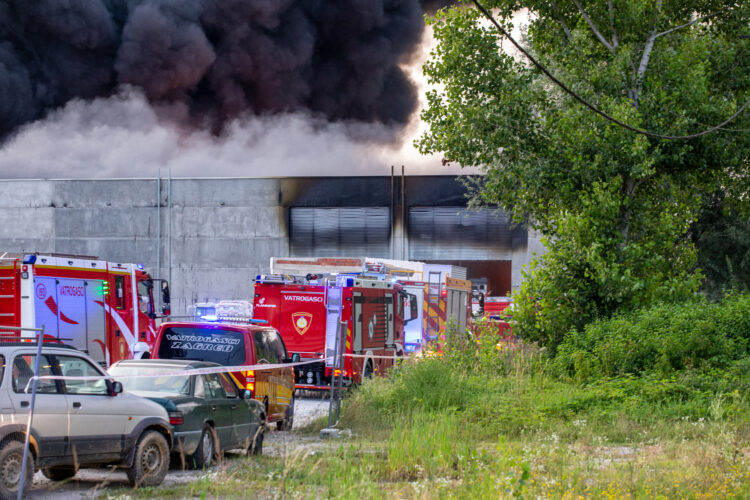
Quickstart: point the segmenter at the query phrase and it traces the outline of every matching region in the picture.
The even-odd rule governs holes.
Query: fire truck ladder
[[[428,339],[435,339],[440,331],[440,300],[441,284],[440,282],[441,272],[429,272],[428,277],[428,288],[427,301],[428,305],[426,313],[427,313],[427,335]]]

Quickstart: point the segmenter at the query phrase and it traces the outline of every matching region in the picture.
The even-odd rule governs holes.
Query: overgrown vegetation
[[[259,460],[238,460],[209,480],[176,487],[136,492],[145,496],[244,497],[250,490],[258,497],[279,498],[538,498],[747,498],[750,494],[750,393],[748,343],[750,339],[750,295],[735,294],[715,305],[700,301],[677,305],[663,305],[592,324],[579,333],[566,334],[556,353],[527,344],[500,340],[492,333],[448,335],[439,351],[399,365],[388,377],[369,380],[347,398],[340,427],[352,428],[354,438],[331,443],[307,437],[306,445]]]

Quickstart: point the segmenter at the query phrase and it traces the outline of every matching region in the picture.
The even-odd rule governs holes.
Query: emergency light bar
[[[205,316],[201,316],[201,319],[208,322],[224,322],[239,323],[262,324],[268,324],[267,320],[258,319],[235,316],[211,315],[207,315]]]

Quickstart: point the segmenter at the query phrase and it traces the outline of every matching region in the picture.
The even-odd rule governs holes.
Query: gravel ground
[[[62,483],[54,483],[45,478],[41,472],[37,472],[33,480],[32,490],[25,498],[47,498],[60,500],[94,498],[105,495],[114,487],[128,487],[125,471],[104,469],[83,469],[77,474],[74,480]],[[264,454],[282,456],[295,450],[314,451],[327,445],[316,436],[304,436],[291,432],[278,432],[274,430],[266,433],[264,444]],[[294,429],[307,425],[317,418],[327,414],[329,402],[318,398],[296,398]],[[201,471],[185,471],[177,469],[169,471],[162,485],[167,486],[191,482],[211,472]],[[235,454],[229,453],[227,458],[231,459]]]

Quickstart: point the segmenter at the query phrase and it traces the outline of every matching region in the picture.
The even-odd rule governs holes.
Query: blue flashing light
[[[352,278],[348,278],[346,281],[346,286],[348,287],[352,287],[354,284],[354,279]]]
[[[263,324],[267,324],[268,322],[267,320],[255,319],[250,319],[249,321],[252,323]]]
[[[142,270],[144,270],[144,265],[142,264],[137,264],[137,269]]]
[[[200,316],[201,319],[208,322],[213,322],[218,320],[218,317],[215,315],[204,315]]]
[[[261,280],[261,275],[256,275],[256,279],[255,280],[256,282],[260,282]]]
[[[23,264],[27,264],[34,265],[37,259],[37,256],[33,254],[28,254],[30,255],[25,255],[22,262]]]

